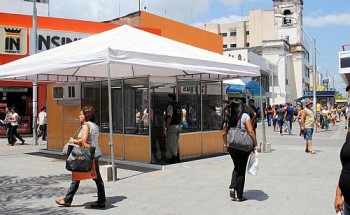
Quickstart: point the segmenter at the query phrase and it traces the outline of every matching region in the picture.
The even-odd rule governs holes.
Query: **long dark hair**
[[[230,104],[230,113],[231,113],[229,121],[229,126],[232,127],[236,127],[238,122],[239,121],[241,117],[244,112],[244,108],[243,104],[241,100],[232,100]]]

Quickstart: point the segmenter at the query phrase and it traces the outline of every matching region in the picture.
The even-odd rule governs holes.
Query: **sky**
[[[328,73],[330,78],[334,77],[334,85],[337,90],[345,94],[345,84],[339,76],[338,63],[338,52],[342,50],[342,45],[346,43],[350,43],[350,0],[304,0],[303,13],[303,23],[305,31],[316,40],[317,48],[322,55],[317,55],[317,66],[322,68],[318,70],[325,75]],[[243,20],[248,14],[251,9],[273,10],[273,0],[141,0],[141,9],[149,12],[155,14],[172,19],[191,25],[197,25],[203,23],[225,23]],[[139,10],[139,0],[50,0],[50,16],[73,19],[96,21],[105,21],[129,14]],[[332,80],[330,85],[333,86]],[[347,49],[350,50],[350,45]]]

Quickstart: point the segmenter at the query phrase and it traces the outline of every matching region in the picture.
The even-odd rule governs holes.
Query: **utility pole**
[[[37,100],[38,96],[37,89],[37,76],[35,76],[35,80],[33,82],[33,145],[38,145],[37,134]],[[37,52],[37,15],[36,0],[33,0],[33,35],[31,38],[33,49],[31,50],[33,50],[32,54],[36,54]]]

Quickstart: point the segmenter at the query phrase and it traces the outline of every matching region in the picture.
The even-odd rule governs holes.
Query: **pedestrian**
[[[271,126],[272,122],[273,113],[273,109],[272,109],[271,105],[268,105],[268,106],[265,113],[267,117],[268,126]]]
[[[8,140],[8,144],[10,145],[12,144],[12,140],[10,132],[11,128],[11,122],[8,120],[10,120],[12,116],[12,112],[11,108],[6,107],[5,109],[6,113],[5,118],[4,116],[4,120],[2,120],[2,122],[5,126],[6,130],[6,135]]]
[[[171,164],[177,163],[180,162],[180,155],[179,138],[179,134],[181,130],[182,113],[182,109],[179,103],[177,102],[175,94],[168,94],[168,104],[165,116],[165,121],[164,134],[166,137],[166,142],[170,150],[171,156],[171,158],[166,161],[166,163]]]
[[[285,113],[284,120],[286,124],[288,133],[288,135],[291,135],[292,133],[292,126],[294,115],[294,107],[289,103],[287,103],[287,107]]]
[[[250,118],[252,119],[253,129],[254,127],[254,131],[256,134],[257,124],[257,120],[259,117],[259,112],[258,108],[255,107],[255,103],[254,99],[249,99],[248,102],[249,107],[255,112],[255,113],[254,117]]]
[[[277,124],[278,120],[277,109],[278,111],[279,107],[278,105],[274,105],[273,110],[273,116],[272,120],[274,131],[275,132],[279,131],[278,130]]]
[[[14,146],[15,142],[17,142],[17,139],[14,137],[16,137],[21,141],[21,145],[24,145],[25,141],[17,132],[19,121],[19,116],[17,112],[15,107],[12,107],[11,110],[11,118],[10,118],[7,120],[11,123],[10,134],[10,145],[13,146]]]
[[[230,183],[229,190],[230,196],[233,201],[241,202],[247,200],[247,199],[243,194],[245,179],[246,166],[250,152],[247,152],[232,148],[228,147],[228,151],[234,164],[234,168],[232,172],[231,185]],[[253,151],[257,150],[257,142],[256,135],[253,129],[253,125],[252,121],[247,113],[244,113],[244,107],[241,101],[237,100],[233,100],[230,105],[230,118],[228,123],[229,125],[228,129],[231,127],[238,127],[238,123],[242,129],[246,129],[249,135],[253,141]]]
[[[79,118],[81,125],[80,129],[76,137],[70,137],[69,142],[72,142],[81,146],[91,147],[95,147],[95,157],[94,157],[92,170],[89,172],[72,172],[72,181],[70,186],[64,198],[58,198],[54,201],[59,205],[69,207],[73,200],[73,198],[79,187],[80,180],[92,179],[95,181],[97,188],[97,201],[89,205],[93,208],[105,208],[106,200],[104,184],[100,174],[99,163],[99,157],[101,156],[101,152],[98,144],[99,128],[95,123],[94,112],[94,108],[89,105],[82,107],[79,116]]]
[[[302,130],[304,130],[304,138],[306,142],[306,146],[305,151],[306,153],[315,154],[315,151],[313,150],[312,143],[312,139],[315,123],[317,124],[317,122],[315,118],[315,116],[312,109],[313,104],[311,100],[309,99],[308,98],[305,102],[305,107],[302,114],[301,118],[302,126]]]
[[[299,125],[299,136],[302,136],[304,133],[303,134],[304,130],[303,132],[302,127],[301,119],[304,109],[302,105],[303,104],[299,104],[297,107],[297,109],[298,113],[296,117]]]
[[[46,107],[43,107],[42,106],[41,111],[38,115],[37,125],[39,125],[39,132],[40,132],[38,136],[39,137],[37,138],[42,137],[43,142],[44,141],[46,141],[47,131],[47,118]]]
[[[328,106],[326,105],[322,111],[323,120],[323,124],[324,130],[325,128],[327,132],[329,128],[329,120],[331,116],[331,114],[329,110],[328,111]]]
[[[206,129],[209,130],[216,130],[220,129],[222,123],[222,119],[220,115],[216,112],[216,109],[214,105],[209,105],[208,108],[208,113],[206,114],[207,118],[206,123]]]
[[[282,136],[283,134],[283,127],[285,115],[286,112],[282,104],[281,103],[278,109],[276,114],[277,116],[277,122],[279,126],[280,135]]]
[[[350,178],[350,137],[349,132],[346,138],[346,139],[346,140],[340,152],[340,158],[342,166],[342,171],[341,169],[339,180],[337,185],[335,198],[334,207],[336,212],[343,211],[343,215],[350,215],[350,182],[349,184]]]

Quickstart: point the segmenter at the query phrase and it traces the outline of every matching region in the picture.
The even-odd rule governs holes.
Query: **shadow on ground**
[[[55,208],[44,206],[44,205],[40,207],[36,206],[43,199],[49,199],[64,195],[68,187],[56,186],[62,182],[66,182],[70,181],[71,175],[69,174],[63,174],[61,175],[39,176],[38,177],[22,178],[6,176],[0,176],[0,208],[1,214],[48,214],[52,215],[61,214],[80,214],[78,213],[73,213],[64,208]],[[79,194],[84,194],[93,193],[97,192],[95,187],[88,188],[82,187],[79,190]],[[38,202],[35,204],[31,204],[31,202],[36,201]]]
[[[128,197],[124,196],[114,196],[112,197],[107,197],[106,202],[106,207],[104,208],[91,208],[91,206],[90,205],[94,202],[89,202],[84,204],[85,208],[85,209],[98,210],[106,210],[111,209],[117,207],[116,205],[115,207],[115,204],[122,201]]]
[[[268,199],[269,197],[264,191],[260,190],[247,190],[249,191],[245,191],[244,194],[248,199],[249,200],[264,201]]]

